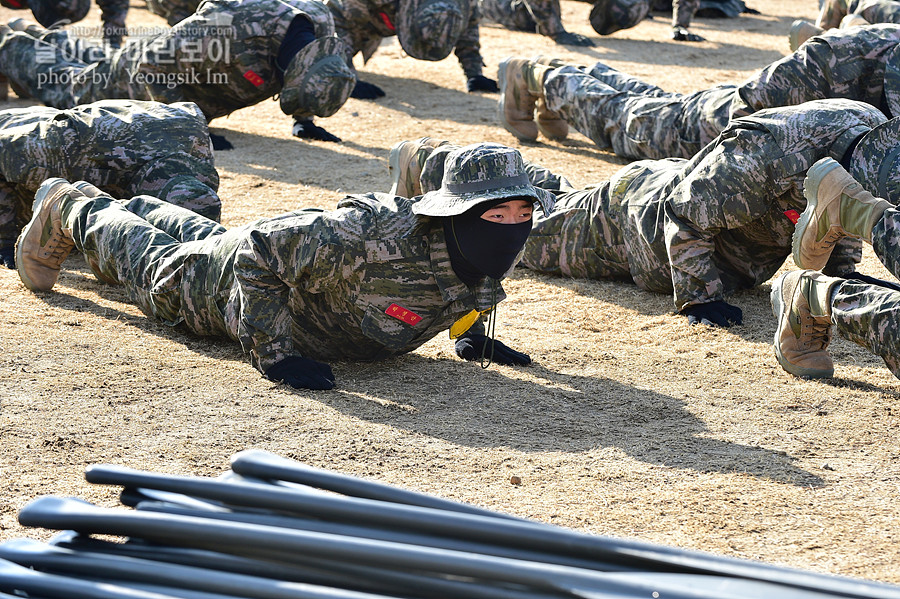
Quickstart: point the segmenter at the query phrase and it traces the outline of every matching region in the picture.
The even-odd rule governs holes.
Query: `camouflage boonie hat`
[[[290,62],[284,74],[284,84],[280,94],[280,107],[284,113],[300,118],[308,118],[314,115],[326,118],[338,111],[348,98],[356,82],[356,76],[345,61],[345,43],[338,38],[333,36],[317,39],[302,48]]]
[[[91,6],[90,0],[65,0],[61,2],[57,0],[28,0],[26,3],[38,23],[44,27],[49,28],[57,24],[62,25],[83,20],[87,15]]]
[[[556,198],[548,192],[532,185],[525,170],[523,158],[517,150],[495,143],[480,143],[458,148],[448,154],[444,163],[444,173],[440,189],[426,193],[411,207],[414,213],[429,216],[451,216],[458,215],[479,204],[502,198],[530,198],[540,205],[546,215],[550,214]]]
[[[900,117],[900,46],[896,46],[885,58],[885,67],[883,87],[884,100],[891,117]]]
[[[868,191],[895,204],[900,203],[900,116],[882,123],[864,135],[853,152],[850,165],[850,174]]]
[[[620,30],[634,27],[649,15],[651,3],[644,0],[596,0],[589,15],[589,20],[593,29],[600,35],[608,35]]]
[[[164,186],[155,196],[162,200],[202,214],[218,222],[221,214],[221,202],[215,190],[192,176],[183,175],[175,177]]]
[[[399,42],[404,51],[411,57],[419,60],[438,61],[449,56],[467,26],[469,11],[469,0],[400,0],[398,11],[398,20],[397,33]]]

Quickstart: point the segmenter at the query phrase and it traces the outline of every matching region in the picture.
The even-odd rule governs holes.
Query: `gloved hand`
[[[692,33],[687,29],[683,27],[674,27],[671,36],[674,41],[700,42],[706,40],[703,37]]]
[[[341,142],[342,139],[330,133],[326,130],[316,125],[310,120],[303,121],[295,120],[292,131],[292,135],[299,138],[317,140],[331,142]]]
[[[563,32],[552,38],[556,43],[563,45],[567,45],[589,47],[595,46],[594,42],[587,37],[580,34],[569,32]]]
[[[467,92],[474,92],[478,91],[492,93],[496,93],[500,91],[496,81],[482,75],[468,78],[466,84]]]
[[[702,324],[713,326],[729,327],[733,324],[742,324],[743,320],[742,310],[739,307],[731,305],[721,300],[717,300],[711,302],[692,305],[682,310],[682,313],[688,317],[688,321],[690,325]]]
[[[265,373],[266,378],[278,382],[283,382],[296,389],[328,390],[335,387],[335,378],[329,365],[306,358],[297,356],[291,356],[280,361],[268,368]]]
[[[359,80],[358,79],[349,97],[358,99],[373,100],[377,98],[386,96],[386,93],[378,86],[374,84]]]
[[[900,284],[885,280],[880,279],[859,273],[854,271],[848,274],[845,278],[891,289],[896,291],[900,291]]]
[[[214,150],[224,151],[231,150],[235,147],[223,136],[210,133],[209,135],[212,146]]]
[[[471,361],[481,360],[483,353],[485,357],[489,358],[491,354],[490,340],[486,335],[465,333],[455,341],[455,350],[457,355],[464,360]],[[494,340],[493,361],[499,364],[510,365],[527,365],[531,363],[531,359],[528,355],[510,348],[501,342]]]
[[[15,250],[14,246],[9,246],[0,248],[0,262],[8,268],[14,270],[16,269],[15,258]]]

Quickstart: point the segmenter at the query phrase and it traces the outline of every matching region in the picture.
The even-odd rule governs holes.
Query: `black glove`
[[[9,246],[0,248],[0,260],[7,268],[15,270],[16,269],[15,258],[15,250],[14,246]]]
[[[358,79],[349,97],[357,99],[372,100],[386,96],[386,93],[378,86],[374,84],[359,80]]]
[[[469,361],[481,360],[483,353],[486,358],[490,358],[491,354],[490,339],[484,335],[467,333],[456,339],[455,346],[455,351],[460,358]],[[493,361],[499,364],[510,365],[527,365],[531,363],[531,359],[528,355],[510,348],[501,342],[494,340],[493,355]]]
[[[692,33],[687,29],[683,27],[674,27],[671,36],[674,41],[700,42],[706,40],[703,37]]]
[[[594,42],[587,37],[580,34],[569,32],[563,32],[552,38],[556,43],[563,45],[590,47],[595,46]]]
[[[721,300],[717,300],[711,302],[692,305],[681,311],[688,317],[689,325],[703,324],[713,326],[729,327],[733,324],[742,324],[743,320],[742,311],[739,307],[731,305]]]
[[[214,150],[224,151],[231,150],[235,147],[223,136],[210,133],[209,135],[212,146]]]
[[[467,78],[466,88],[467,86],[467,92],[474,92],[478,91],[491,93],[495,93],[499,92],[499,88],[497,82],[494,80],[481,75]]]
[[[292,131],[292,135],[299,138],[317,140],[331,142],[341,142],[342,139],[330,133],[326,130],[316,125],[310,120],[300,121],[302,120],[295,120]]]
[[[900,284],[885,280],[880,279],[859,273],[854,271],[845,276],[845,278],[862,282],[869,284],[887,288],[897,291],[900,291]]]
[[[283,382],[296,389],[328,390],[335,387],[335,378],[329,365],[306,358],[297,356],[291,356],[280,361],[268,368],[265,373],[266,378],[278,382]]]

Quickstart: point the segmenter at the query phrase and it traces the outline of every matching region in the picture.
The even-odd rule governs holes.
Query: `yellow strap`
[[[470,329],[480,317],[482,313],[474,309],[473,310],[459,319],[450,327],[449,333],[450,339],[455,339],[459,337]],[[490,310],[486,310],[483,312],[487,312]]]

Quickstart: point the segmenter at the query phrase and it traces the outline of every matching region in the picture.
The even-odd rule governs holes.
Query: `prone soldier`
[[[79,22],[87,16],[90,8],[90,0],[0,0],[0,5],[14,9],[29,9],[39,23],[46,28]],[[126,31],[126,21],[129,5],[128,0],[97,0],[97,4],[101,11],[102,31],[102,37],[110,46],[115,48],[120,47]]]
[[[14,268],[14,244],[19,232],[30,219],[34,194],[45,179],[56,176],[77,179],[89,178],[107,192],[125,197],[148,194],[217,221],[220,217],[221,203],[216,193],[219,184],[205,118],[197,106],[190,103],[163,104],[149,101],[127,100],[104,100],[66,110],[38,106],[0,111],[0,216],[0,259],[8,268]]]

